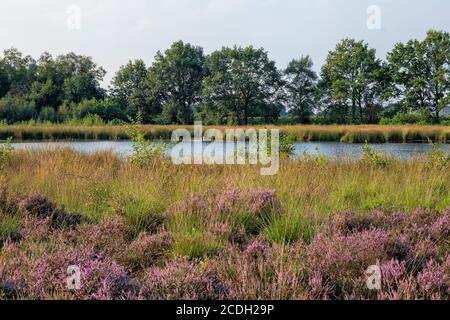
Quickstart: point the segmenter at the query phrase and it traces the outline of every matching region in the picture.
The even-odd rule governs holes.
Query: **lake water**
[[[16,150],[26,149],[31,150],[41,150],[64,147],[70,148],[76,151],[87,153],[91,153],[102,150],[111,150],[119,155],[128,156],[132,151],[131,141],[90,141],[86,142],[82,142],[21,142],[12,144]],[[347,144],[327,142],[300,142],[295,144],[295,155],[302,155],[306,152],[310,155],[322,155],[330,159],[349,158],[356,159],[361,157],[363,144]],[[398,159],[408,159],[412,157],[419,156],[427,153],[432,149],[430,145],[417,143],[401,144],[385,143],[387,144],[370,144],[371,148]],[[437,146],[450,154],[450,144]],[[208,145],[204,142],[204,146]]]

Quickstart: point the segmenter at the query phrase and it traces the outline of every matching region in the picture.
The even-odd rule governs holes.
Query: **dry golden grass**
[[[278,128],[283,132],[290,133],[297,141],[331,141],[351,143],[378,142],[426,142],[430,139],[437,142],[450,143],[450,126],[395,125],[310,125],[276,126],[268,126],[255,126],[255,128]],[[16,140],[117,140],[128,139],[126,132],[126,126],[84,126],[62,125],[14,125],[10,126],[0,126],[0,139],[5,139],[13,135]],[[142,128],[147,134],[147,138],[158,139],[170,139],[172,131],[183,126],[146,125]],[[221,126],[215,127],[224,130],[231,127]],[[184,126],[192,131],[194,126]],[[211,128],[205,125],[204,129]]]
[[[157,161],[154,166],[140,167],[118,158],[111,152],[83,155],[67,149],[41,151],[16,151],[2,169],[0,182],[12,190],[23,193],[33,191],[43,193],[68,210],[75,211],[97,218],[117,213],[126,215],[136,226],[149,215],[160,215],[172,204],[195,192],[200,192],[210,189],[221,191],[232,185],[244,189],[266,189],[275,190],[284,212],[280,220],[275,222],[271,231],[274,238],[284,238],[286,233],[309,232],[304,230],[285,230],[291,228],[300,229],[321,223],[326,217],[337,212],[348,210],[365,212],[376,208],[409,211],[419,207],[443,210],[450,205],[450,170],[432,167],[426,159],[414,159],[407,161],[391,160],[387,168],[377,168],[364,161],[345,161],[322,163],[311,160],[282,160],[279,174],[269,177],[261,176],[258,166],[177,166],[168,161]]]

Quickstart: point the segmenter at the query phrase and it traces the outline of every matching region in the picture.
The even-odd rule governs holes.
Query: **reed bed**
[[[408,143],[415,142],[426,143],[430,140],[437,143],[450,143],[450,126],[437,126],[403,125],[394,126],[384,125],[296,125],[292,126],[257,126],[253,128],[277,128],[283,133],[289,133],[294,140],[301,142],[306,141],[317,142],[321,141],[351,143],[363,143],[367,141],[371,143]],[[129,139],[126,126],[101,125],[97,126],[51,125],[12,125],[10,126],[0,126],[0,141],[12,136],[16,141],[35,140],[125,140]],[[146,125],[142,127],[146,134],[147,139],[170,139],[173,131],[181,126]],[[224,130],[231,127],[217,126],[213,128]],[[188,130],[193,131],[193,126],[185,126]],[[205,125],[204,129],[212,128]]]

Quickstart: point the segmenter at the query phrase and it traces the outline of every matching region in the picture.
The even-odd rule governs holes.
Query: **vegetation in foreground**
[[[450,126],[401,125],[310,125],[276,126],[269,126],[263,128],[278,128],[282,134],[288,136],[291,141],[324,142],[362,143],[366,142],[375,143],[408,143],[412,142],[427,143],[431,141],[438,143],[450,143]],[[34,124],[30,125],[22,125],[0,126],[0,140],[6,140],[11,137],[16,141],[37,140],[51,140],[55,141],[62,140],[127,140],[131,138],[128,131],[129,125],[69,125]],[[146,125],[141,127],[146,139],[152,140],[159,139],[170,140],[174,130],[181,126],[153,125]],[[223,131],[231,127],[223,126],[213,126]],[[193,131],[193,126],[182,126],[187,128]],[[262,128],[262,126],[256,126],[251,128]],[[205,130],[212,127],[204,126]]]
[[[32,152],[4,151],[1,161],[0,224],[0,297],[6,299],[343,299],[450,299],[450,175],[448,156],[434,151],[428,158],[399,161],[385,158],[368,150],[362,160],[332,162],[319,158],[307,157],[297,160],[283,159],[279,174],[272,177],[260,177],[258,168],[251,166],[175,166],[170,162],[159,158],[132,163],[106,152],[86,156],[67,150]],[[374,291],[367,290],[364,272],[371,265],[379,265],[382,271],[382,290]],[[82,288],[78,291],[66,290],[66,270],[69,265],[79,265],[82,272]]]

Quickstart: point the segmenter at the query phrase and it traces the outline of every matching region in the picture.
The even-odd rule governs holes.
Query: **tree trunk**
[[[354,92],[352,95],[352,122],[355,123],[356,121],[356,100]]]

